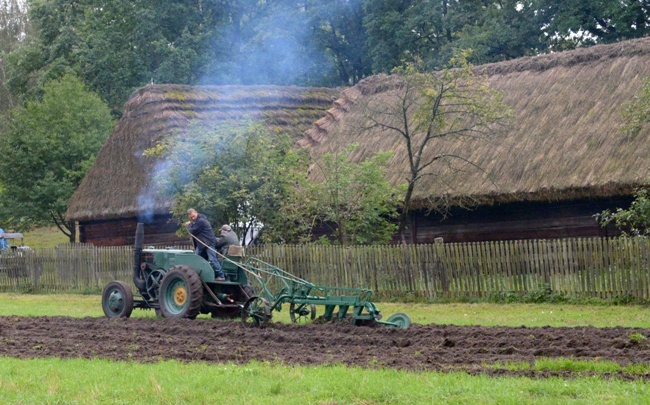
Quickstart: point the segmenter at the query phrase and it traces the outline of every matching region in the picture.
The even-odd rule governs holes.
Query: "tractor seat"
[[[231,245],[228,249],[227,256],[225,257],[229,260],[225,260],[221,263],[223,272],[225,273],[228,280],[236,282],[240,281],[239,278],[239,269],[236,263],[240,263],[244,255],[244,250],[242,246],[237,246]]]
[[[240,258],[244,257],[244,248],[241,246],[230,245],[228,249],[227,254],[227,256],[236,257]]]

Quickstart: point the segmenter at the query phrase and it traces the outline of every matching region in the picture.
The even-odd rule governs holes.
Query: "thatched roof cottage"
[[[613,231],[600,228],[594,216],[604,209],[629,205],[634,187],[650,184],[650,124],[634,135],[623,135],[619,128],[623,121],[621,114],[624,106],[640,88],[644,78],[650,76],[650,37],[617,43],[475,67],[477,72],[486,75],[490,86],[503,92],[504,102],[514,110],[514,123],[500,136],[489,142],[477,143],[467,139],[435,142],[426,151],[432,156],[443,153],[460,155],[486,171],[461,171],[444,184],[437,183],[435,177],[423,179],[416,189],[411,220],[409,239],[415,243],[430,243],[440,236],[447,242],[510,239],[555,238],[578,236],[604,236]],[[328,114],[307,131],[299,144],[311,148],[314,155],[335,151],[352,142],[361,144],[354,157],[361,159],[384,149],[396,151],[390,166],[393,183],[403,182],[407,168],[403,143],[398,137],[379,130],[355,130],[365,118],[364,105],[384,102],[391,89],[393,78],[384,75],[371,77],[344,91]],[[449,208],[447,216],[429,212],[433,203],[447,200]],[[472,211],[459,207],[469,203]]]
[[[154,146],[166,136],[183,131],[195,122],[199,122],[203,125],[247,118],[261,119],[269,127],[298,137],[329,109],[333,102],[340,94],[340,89],[320,88],[304,88],[291,86],[213,86],[149,85],[136,91],[125,104],[124,113],[99,153],[94,166],[90,169],[68,204],[67,219],[78,221],[80,230],[80,241],[97,245],[127,245],[133,243],[136,222],[145,221],[146,243],[179,243],[175,233],[180,225],[171,219],[170,209],[171,203],[158,194],[152,181],[152,173],[156,164],[156,159],[143,155],[145,150]]]

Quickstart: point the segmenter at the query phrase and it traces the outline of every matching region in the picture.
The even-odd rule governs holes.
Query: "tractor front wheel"
[[[104,288],[102,295],[102,308],[105,314],[109,318],[129,318],[133,309],[133,293],[126,283],[119,281],[113,281]]]
[[[159,292],[159,299],[160,311],[163,317],[168,318],[185,318],[194,319],[199,314],[203,299],[203,288],[201,280],[195,270],[185,265],[179,265],[171,268],[167,271],[162,279]]]

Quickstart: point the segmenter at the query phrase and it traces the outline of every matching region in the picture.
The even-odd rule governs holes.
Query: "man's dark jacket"
[[[202,214],[198,214],[196,221],[192,222],[187,228],[190,233],[200,240],[204,244],[194,241],[194,245],[198,247],[198,253],[201,254],[206,250],[206,245],[212,248],[214,248],[217,240],[210,224],[206,217]]]

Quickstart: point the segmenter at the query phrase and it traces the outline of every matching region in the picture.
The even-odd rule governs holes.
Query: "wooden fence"
[[[609,298],[626,296],[646,300],[650,298],[650,238],[611,239],[591,238],[582,239],[538,240],[452,244],[342,247],[338,246],[268,245],[247,248],[246,253],[319,285],[371,288],[383,298],[401,298],[405,297],[434,298],[486,297],[491,294],[503,292],[525,293],[548,286],[554,291],[573,296]],[[37,292],[99,291],[111,280],[122,280],[132,285],[132,247],[63,247],[39,250],[21,257],[0,257],[0,291]]]

